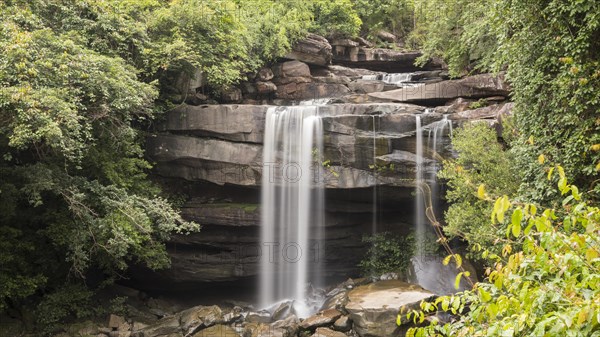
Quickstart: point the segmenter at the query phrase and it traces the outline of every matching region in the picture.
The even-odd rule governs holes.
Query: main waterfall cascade
[[[415,126],[416,147],[415,151],[416,159],[415,182],[415,215],[416,237],[416,246],[415,255],[419,257],[424,255],[423,247],[426,237],[427,226],[425,216],[425,199],[427,196],[424,189],[423,170],[423,135],[421,115],[416,115],[415,120],[416,128]]]
[[[321,155],[323,150],[322,123],[317,106],[300,105],[294,106],[270,108],[267,113],[263,154],[261,230],[262,251],[260,273],[260,306],[265,308],[284,300],[293,300],[295,313],[303,318],[319,307],[321,303],[309,303],[307,289],[308,285],[322,285],[322,274],[323,238],[324,190],[321,178]]]

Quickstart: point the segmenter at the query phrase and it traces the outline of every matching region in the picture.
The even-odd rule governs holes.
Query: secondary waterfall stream
[[[307,298],[307,285],[320,285],[322,274],[321,267],[324,203],[324,191],[321,179],[321,157],[323,149],[322,122],[318,114],[319,106],[299,106],[273,107],[267,111],[263,157],[261,220],[261,237],[262,249],[260,273],[260,307],[266,308],[282,300],[294,300],[294,311],[301,317],[309,315],[314,309]]]

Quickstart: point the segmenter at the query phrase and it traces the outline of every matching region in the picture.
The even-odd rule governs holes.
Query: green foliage
[[[440,57],[448,63],[450,75],[457,76],[474,69],[485,69],[492,61],[496,54],[497,41],[490,25],[493,17],[496,0],[473,1],[465,0],[415,0],[416,25],[409,39],[412,44],[419,46],[423,53],[418,63],[425,64],[431,57]]]
[[[258,1],[238,1],[239,8],[238,13],[248,31],[246,43],[250,45],[251,67],[256,68],[261,66],[266,62],[270,62],[281,56],[285,55],[291,48],[294,42],[302,38],[306,35],[308,29],[312,27],[311,22],[314,16],[311,6],[311,2],[297,1],[285,2],[274,0],[262,0]]]
[[[60,328],[60,323],[66,318],[84,319],[92,317],[96,314],[97,310],[91,306],[93,292],[83,286],[67,285],[60,288],[54,292],[48,295],[38,304],[36,312],[37,321],[37,325],[41,327],[40,332],[47,335],[55,331]]]
[[[483,98],[469,104],[468,108],[471,109],[476,109],[487,106],[487,101]]]
[[[571,1],[525,1],[491,0],[473,2],[464,0],[422,0],[416,2],[418,23],[412,36],[423,48],[422,64],[434,56],[441,56],[448,64],[451,75],[457,76],[470,71],[506,71],[506,78],[511,84],[513,92],[515,123],[517,134],[511,146],[518,164],[523,170],[521,194],[532,200],[546,203],[559,202],[560,198],[535,164],[535,159],[543,153],[551,163],[561,163],[572,176],[572,180],[583,189],[595,191],[590,197],[597,199],[600,187],[597,182],[600,175],[600,150],[600,123],[598,113],[600,106],[600,19],[600,4],[595,0]]]
[[[313,5],[314,19],[314,32],[331,38],[354,37],[358,35],[362,22],[358,15],[351,0],[334,0],[332,1],[315,1]]]
[[[410,264],[410,260],[414,254],[415,243],[414,236],[401,236],[388,232],[383,232],[368,236],[363,237],[363,241],[371,245],[364,259],[358,264],[364,275],[372,276],[384,274],[389,272],[393,272],[404,273]]]
[[[589,204],[576,186],[568,184],[563,168],[557,167],[550,176],[558,179],[558,191],[564,198],[559,207],[543,209],[535,204],[511,201],[505,196],[497,198],[491,217],[505,227],[506,247],[501,255],[482,249],[482,254],[494,267],[487,270],[487,280],[477,284],[475,289],[450,297],[440,297],[431,303],[421,302],[421,312],[415,310],[407,315],[416,322],[424,322],[425,316],[436,311],[447,311],[462,315],[457,321],[443,325],[435,322],[425,328],[411,328],[405,336],[597,336],[600,328],[600,243],[597,238],[600,227],[600,209]],[[512,247],[523,248],[512,253]]]
[[[406,37],[410,31],[414,28],[414,6],[413,1],[407,0],[352,0],[362,22],[362,33],[372,38],[376,36],[378,32],[382,30],[390,32],[399,37]]]
[[[497,140],[496,132],[485,123],[479,123],[466,124],[461,128],[455,131],[452,141],[453,148],[458,152],[458,158],[444,161],[443,169],[437,174],[441,178],[446,179],[449,189],[445,197],[451,204],[445,214],[446,225],[443,230],[449,237],[458,237],[464,239],[470,243],[472,247],[478,245],[489,247],[493,250],[494,246],[498,247],[496,240],[503,230],[491,224],[487,215],[492,210],[491,205],[486,201],[488,192],[492,195],[515,195],[519,186],[519,178],[514,169],[514,161],[510,153],[504,150]],[[478,194],[472,192],[481,186]]]
[[[134,4],[114,1],[50,0],[0,3],[0,86],[0,150],[2,154],[0,192],[2,213],[0,217],[0,310],[19,305],[20,300],[35,293],[46,294],[48,312],[57,300],[51,296],[67,279],[84,278],[90,268],[110,274],[123,271],[130,262],[139,262],[153,268],[169,266],[164,243],[171,233],[198,230],[197,224],[185,222],[164,198],[157,196],[160,191],[147,180],[146,172],[150,165],[144,158],[141,144],[144,136],[138,128],[155,117],[154,101],[158,96],[157,86],[152,81],[159,74],[149,74],[141,64],[151,64],[144,58],[151,46],[143,20],[138,20],[145,13],[128,14]],[[158,8],[158,4],[147,3],[143,10]],[[61,315],[57,308],[56,316],[46,316],[50,320],[58,320]]]
[[[596,1],[567,2],[553,1],[546,3],[520,4],[505,4],[500,8],[511,17],[505,22],[504,31],[512,30],[516,33],[512,37],[500,36],[502,63],[508,63],[507,76],[514,89],[516,124],[520,133],[514,145],[518,161],[524,168],[523,184],[521,194],[539,202],[561,202],[550,182],[544,179],[534,160],[543,153],[549,162],[563,165],[574,183],[586,191],[594,191],[590,198],[598,201],[600,188],[597,182],[599,175],[600,152],[594,149],[594,145],[600,143],[600,122],[597,115],[600,110],[600,38],[600,23],[598,19],[600,12],[600,4]]]

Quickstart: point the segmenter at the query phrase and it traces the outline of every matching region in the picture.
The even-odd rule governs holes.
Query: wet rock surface
[[[353,323],[353,329],[362,337],[384,337],[397,335],[399,328],[396,323],[396,319],[400,309],[404,307],[413,308],[417,308],[420,302],[433,296],[430,292],[418,286],[395,280],[387,280],[357,287],[348,293],[348,302],[345,306]]]
[[[378,336],[398,336],[395,318],[401,306],[416,306],[420,300],[428,298],[432,295],[417,286],[397,281],[374,281],[367,279],[349,279],[336,287],[327,295],[329,299],[343,293],[345,299],[338,309],[324,309],[306,318],[299,318],[290,310],[286,310],[290,303],[284,302],[272,312],[253,311],[251,306],[243,307],[197,306],[159,318],[149,313],[150,307],[157,308],[157,303],[163,303],[162,311],[169,311],[169,302],[143,296],[146,300],[135,302],[135,308],[130,306],[130,311],[143,311],[154,317],[142,322],[137,317],[129,316],[109,315],[105,324],[90,322],[75,324],[69,327],[62,333],[56,336],[66,337],[88,335],[99,337],[113,336],[134,337],[209,337],[213,336],[226,337],[296,337],[305,336],[328,337],[359,336],[363,337]]]

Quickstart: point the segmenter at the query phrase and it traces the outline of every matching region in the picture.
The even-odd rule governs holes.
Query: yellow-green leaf
[[[513,236],[517,237],[520,235],[521,231],[521,221],[523,217],[523,213],[521,209],[519,208],[518,208],[513,212],[511,220],[512,228],[512,232]]]
[[[554,171],[554,167],[551,167],[548,172],[547,179],[550,180],[552,175]]]
[[[452,257],[452,255],[449,255],[445,257],[442,262],[443,262],[443,265],[446,266],[449,264],[450,260]]]
[[[587,262],[589,263],[593,260],[599,257],[599,252],[594,249],[590,247],[586,250],[586,254],[585,254]]]
[[[478,188],[478,190],[477,195],[479,199],[485,199],[485,188],[484,184],[480,184]]]
[[[542,154],[540,154],[538,158],[539,165],[540,163],[541,165],[545,163],[545,156]]]
[[[489,302],[491,299],[492,298],[490,293],[481,288],[478,288],[479,296],[482,302]]]

